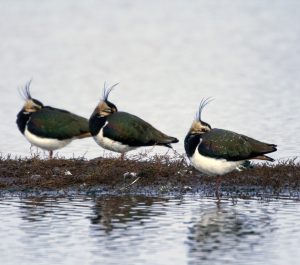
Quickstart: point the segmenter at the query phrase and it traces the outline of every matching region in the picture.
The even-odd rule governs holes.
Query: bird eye
[[[112,110],[109,108],[108,108],[104,110],[104,112],[111,113],[112,113]]]

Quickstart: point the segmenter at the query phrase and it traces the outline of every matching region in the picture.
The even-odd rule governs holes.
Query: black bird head
[[[23,98],[25,101],[25,103],[22,109],[23,112],[26,113],[32,113],[37,111],[43,108],[43,103],[31,97],[30,90],[31,79],[25,86],[24,88],[20,90],[20,93]]]
[[[211,126],[207,123],[202,120],[201,116],[203,108],[214,99],[210,98],[205,98],[207,99],[202,99],[199,106],[199,109],[196,115],[196,119],[193,122],[191,127],[189,131],[189,133],[194,134],[202,134],[207,132],[211,130]]]
[[[105,81],[104,85],[103,94],[102,98],[100,102],[95,109],[93,114],[97,114],[101,116],[102,117],[108,116],[118,111],[117,107],[112,103],[113,102],[108,101],[108,97],[113,88],[119,84],[120,83],[117,83],[112,86],[108,88]]]

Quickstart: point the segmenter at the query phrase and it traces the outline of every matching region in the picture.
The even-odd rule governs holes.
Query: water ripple
[[[213,199],[204,198],[195,195],[187,196],[179,198],[167,198],[136,196],[102,196],[94,198],[83,197],[61,198],[25,198],[9,197],[0,199],[0,235],[2,239],[0,245],[0,250],[4,264],[17,264],[22,261],[22,264],[53,264],[53,262],[68,264],[82,262],[92,264],[99,262],[106,264],[120,264],[120,260],[125,261],[121,264],[169,264],[174,263],[187,264],[218,264],[222,262],[230,262],[230,264],[265,264],[266,262],[274,264],[290,264],[300,258],[297,251],[300,241],[300,228],[295,225],[300,217],[300,205],[296,202],[285,200],[262,201],[258,200],[240,200],[234,201],[225,199],[219,204]]]

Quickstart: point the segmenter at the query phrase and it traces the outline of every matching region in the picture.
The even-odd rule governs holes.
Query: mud
[[[178,155],[174,157],[166,156],[155,156],[147,159],[143,154],[123,160],[111,157],[88,160],[82,158],[75,158],[71,159],[57,158],[46,160],[38,157],[26,158],[13,158],[9,156],[0,158],[0,195],[11,194],[53,194],[68,195],[76,193],[85,194],[117,194],[128,193],[152,195],[163,194],[183,194],[189,192],[200,194],[206,196],[214,196],[216,178],[203,175],[189,166],[184,156]],[[300,198],[300,164],[294,160],[272,163],[255,164],[252,168],[246,169],[240,172],[236,171],[223,176],[220,190],[222,196],[235,196],[242,197],[263,196]]]

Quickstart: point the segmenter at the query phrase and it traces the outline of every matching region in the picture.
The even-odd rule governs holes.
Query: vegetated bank
[[[65,159],[67,158],[42,159],[36,155],[30,158],[22,158],[0,157],[0,194],[37,194],[52,195],[58,194],[62,195],[79,194],[101,194],[106,193],[120,195],[124,193],[155,195],[166,194],[166,195],[190,193],[198,193],[204,196],[215,196],[215,177],[206,176],[193,169],[187,162],[185,157],[181,155],[170,156],[166,155],[158,155],[151,157],[146,157],[143,153],[123,160],[111,157],[102,157],[90,160],[79,158]],[[300,163],[295,159],[280,161],[276,163],[268,163],[256,164],[251,168],[240,171],[236,171],[222,176],[221,195],[226,196],[250,197],[254,196],[265,197],[277,197],[300,198]]]

